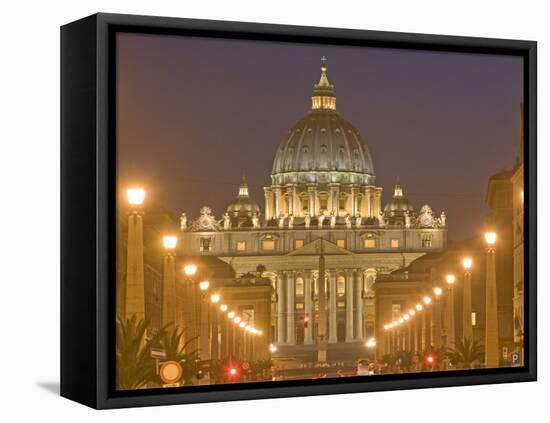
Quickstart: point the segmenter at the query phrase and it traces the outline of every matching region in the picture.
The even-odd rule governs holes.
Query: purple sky
[[[511,167],[515,160],[520,103],[523,99],[522,58],[507,56],[283,43],[132,34],[119,34],[118,38],[117,113],[117,138],[119,183],[144,183],[149,196],[179,215],[183,211],[194,218],[202,205],[210,205],[218,217],[236,195],[243,171],[248,178],[251,194],[264,210],[263,186],[267,186],[276,149],[290,127],[309,111],[312,88],[319,78],[321,56],[328,57],[328,76],[336,91],[338,112],[358,129],[372,154],[378,185],[384,187],[383,206],[388,200],[398,177],[416,211],[426,202],[438,213],[444,209],[448,218],[450,237],[457,240],[473,235],[481,226],[487,210],[484,201],[488,177],[502,169]]]

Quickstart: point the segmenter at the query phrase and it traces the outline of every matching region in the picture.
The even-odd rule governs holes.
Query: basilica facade
[[[435,214],[429,205],[424,204],[417,212],[407,197],[403,186],[397,182],[388,204],[382,205],[382,187],[377,186],[372,157],[358,131],[337,112],[334,86],[328,80],[326,64],[323,60],[320,81],[314,85],[310,112],[289,129],[276,151],[271,174],[271,185],[264,188],[265,200],[263,210],[249,194],[247,181],[243,178],[236,196],[222,216],[215,216],[209,207],[203,206],[198,217],[191,219],[183,212],[180,222],[180,253],[184,256],[214,256],[229,264],[237,275],[257,274],[270,279],[273,287],[271,327],[266,329],[276,345],[288,347],[317,343],[320,326],[327,329],[326,340],[329,344],[360,342],[376,334],[374,284],[378,275],[386,274],[405,267],[426,253],[442,251],[446,247],[447,225],[445,213]],[[319,270],[321,254],[324,258],[323,271]]]

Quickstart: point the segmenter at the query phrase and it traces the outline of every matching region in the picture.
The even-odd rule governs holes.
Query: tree
[[[473,368],[476,361],[479,362],[483,361],[484,357],[484,353],[482,345],[477,341],[473,340],[470,338],[464,338],[455,342],[454,347],[447,352],[447,356],[453,364],[460,368],[469,369]]]
[[[156,381],[156,374],[155,363],[150,354],[151,347],[157,340],[160,334],[156,334],[149,338],[147,336],[148,320],[138,320],[135,314],[129,319],[123,320],[117,317],[116,326],[116,381],[117,389],[125,390],[145,388],[149,383]]]

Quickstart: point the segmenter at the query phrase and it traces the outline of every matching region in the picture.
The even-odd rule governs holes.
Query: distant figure
[[[336,223],[336,216],[334,212],[331,212],[330,221],[330,227],[333,228],[335,227]]]
[[[355,223],[356,227],[360,227],[362,223],[362,218],[359,212],[358,214],[357,212],[356,217]]]
[[[346,228],[351,228],[351,219],[349,214],[348,213],[345,217],[345,220]]]
[[[285,217],[284,216],[280,216],[279,220],[279,224],[278,225],[280,229],[284,228]]]
[[[379,226],[382,227],[386,226],[385,225],[384,217],[382,212],[381,211],[378,217]]]
[[[318,217],[318,226],[320,230],[323,226],[323,222],[325,218],[324,214],[321,213]]]
[[[446,216],[444,211],[442,211],[440,217],[441,226],[446,226]]]
[[[289,218],[288,228],[291,229],[293,228],[294,218],[293,214],[291,214],[290,213]]]
[[[306,212],[304,220],[305,224],[305,228],[308,229],[310,227],[311,219],[311,218],[308,212]]]
[[[223,216],[223,226],[224,230],[229,230],[231,227],[231,222],[229,214],[226,212]]]
[[[259,218],[257,214],[258,213],[254,213],[252,217],[252,224],[254,228],[259,228],[260,226],[259,222]]]
[[[181,231],[185,231],[187,228],[187,218],[185,213],[182,213],[180,217],[180,229]]]

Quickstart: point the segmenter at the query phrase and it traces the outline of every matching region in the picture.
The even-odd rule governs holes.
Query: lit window
[[[364,248],[375,248],[375,240],[373,239],[365,239],[364,238],[363,243]]]
[[[295,295],[298,296],[303,296],[304,294],[304,282],[302,278],[298,278],[297,280],[296,278],[295,291]]]
[[[472,312],[471,315],[471,322],[472,326],[476,326],[476,312]]]
[[[343,308],[345,307],[345,303],[344,301],[341,301],[337,302],[337,307],[339,308]]]
[[[344,239],[340,239],[338,240],[337,241],[337,246],[341,248],[345,248],[345,241]]]
[[[432,245],[432,241],[431,236],[427,235],[429,236],[424,236],[422,239],[422,247],[425,248],[430,248]]]
[[[399,248],[399,239],[391,239],[391,244],[390,244],[392,249]]]
[[[298,239],[296,239],[295,242],[295,249],[302,248],[304,244],[304,240]]]
[[[262,241],[262,249],[265,250],[274,250],[275,248],[275,241],[273,240],[266,240]]]
[[[245,251],[246,249],[246,241],[238,241],[236,245],[237,252],[238,251]]]
[[[339,295],[340,296],[345,294],[345,280],[343,277],[339,277],[337,280],[337,295]]]
[[[304,304],[302,303],[297,303],[295,308],[297,309],[295,310],[302,310],[304,308]]]

